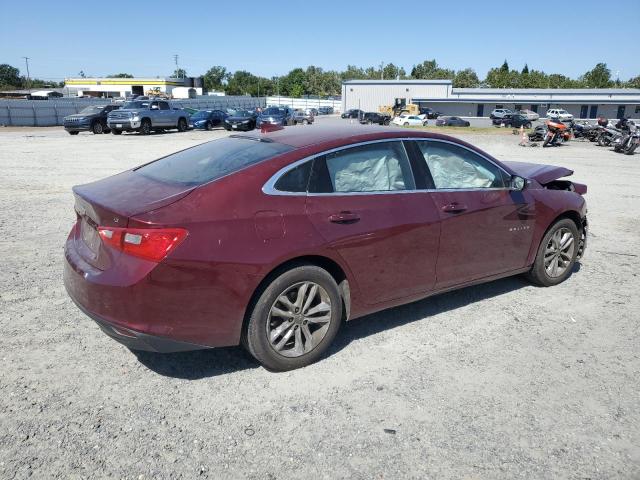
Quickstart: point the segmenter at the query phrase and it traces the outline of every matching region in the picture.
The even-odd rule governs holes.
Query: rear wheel
[[[205,125],[205,129],[209,131],[212,129],[212,125],[210,121],[207,121]]]
[[[409,126],[409,124],[410,123],[406,122],[402,125],[407,126]]]
[[[151,133],[152,129],[152,125],[150,120],[148,119],[143,119],[141,123],[140,129],[140,133],[143,135],[148,135]]]
[[[576,260],[580,235],[576,225],[572,220],[564,218],[558,221],[549,228],[539,246],[532,269],[526,274],[527,278],[534,283],[543,286],[552,286],[561,283],[570,275]]]
[[[101,122],[99,121],[98,121],[94,123],[92,127],[92,132],[95,134],[100,134],[104,133],[104,128]]]
[[[284,371],[302,367],[318,360],[330,345],[338,331],[342,317],[342,300],[336,283],[329,273],[323,269],[312,265],[301,265],[285,272],[277,277],[263,290],[252,309],[249,319],[244,343],[249,351],[262,365],[271,370]]]

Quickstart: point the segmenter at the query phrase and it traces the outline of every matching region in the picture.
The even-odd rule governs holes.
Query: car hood
[[[230,116],[226,118],[227,121],[232,122],[244,121],[251,120],[252,117],[238,116]]]
[[[564,167],[540,164],[536,164],[521,162],[505,161],[504,164],[510,168],[513,172],[522,177],[535,180],[542,185],[544,185],[554,180],[573,175],[573,171]]]
[[[63,117],[66,119],[80,119],[93,117],[97,115],[98,114],[74,114]]]

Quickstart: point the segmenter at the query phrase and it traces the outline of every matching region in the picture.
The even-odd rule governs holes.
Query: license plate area
[[[93,226],[88,223],[86,219],[81,220],[81,237],[83,242],[94,255],[97,255],[99,248],[100,242],[100,238],[97,229]]]

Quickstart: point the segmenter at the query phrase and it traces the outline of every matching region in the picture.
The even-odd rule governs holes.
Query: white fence
[[[108,104],[112,102],[107,99],[98,99],[59,98],[47,100],[0,100],[0,126],[51,126],[62,125],[65,116],[77,113],[88,106]],[[212,97],[199,97],[195,99],[171,100],[173,105],[198,109],[222,109],[226,108],[245,109],[265,106],[266,102],[264,97],[230,96]]]
[[[342,104],[341,100],[334,100],[298,98],[279,96],[274,96],[266,97],[266,106],[277,105],[285,105],[295,109],[318,108],[322,106],[331,107],[333,108],[335,113],[340,113]]]

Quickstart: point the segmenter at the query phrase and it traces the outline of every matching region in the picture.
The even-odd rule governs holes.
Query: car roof
[[[324,147],[330,144],[336,146],[375,140],[398,138],[438,138],[465,144],[459,140],[440,134],[422,131],[412,131],[393,127],[367,126],[362,126],[358,124],[349,124],[340,126],[316,125],[310,128],[288,127],[279,130],[262,133],[251,132],[237,135],[238,136],[255,138],[256,140],[277,142],[289,145],[295,148],[302,148],[314,146]]]

